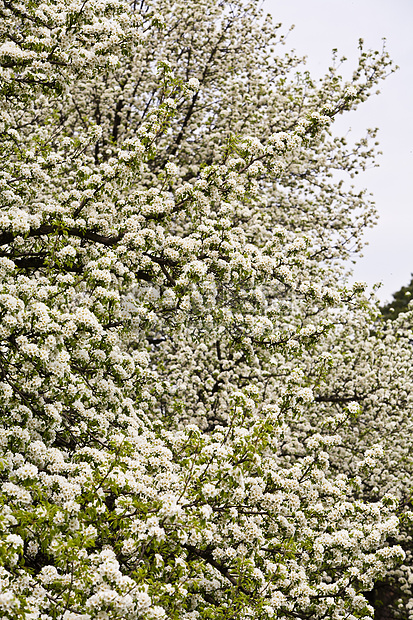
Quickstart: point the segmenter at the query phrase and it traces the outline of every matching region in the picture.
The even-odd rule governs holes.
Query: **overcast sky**
[[[299,55],[308,55],[307,67],[314,76],[321,76],[329,67],[332,48],[338,48],[339,56],[345,55],[348,59],[348,65],[354,67],[357,59],[359,37],[364,39],[366,48],[381,49],[383,37],[387,40],[386,45],[391,57],[400,69],[380,85],[381,94],[367,101],[355,112],[342,116],[339,127],[345,133],[350,126],[354,139],[364,136],[366,127],[379,127],[378,137],[383,155],[379,158],[380,168],[374,168],[361,175],[358,183],[373,193],[380,219],[376,228],[366,231],[366,239],[369,243],[354,269],[355,280],[365,280],[370,286],[381,281],[383,285],[377,294],[382,301],[391,298],[391,294],[409,282],[413,267],[413,24],[413,0],[264,0],[264,9],[271,13],[275,22],[282,22],[284,32],[294,23],[295,28],[288,36],[287,48],[294,48]]]

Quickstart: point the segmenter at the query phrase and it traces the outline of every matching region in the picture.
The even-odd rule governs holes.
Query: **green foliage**
[[[413,293],[413,277],[408,286],[403,286],[400,290],[393,294],[393,300],[381,308],[381,312],[384,318],[392,320],[398,317],[399,313],[406,312],[409,308],[409,304],[411,300],[411,296]]]

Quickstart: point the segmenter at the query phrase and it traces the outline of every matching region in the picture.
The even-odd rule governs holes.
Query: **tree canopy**
[[[374,161],[374,129],[355,145],[331,132],[334,118],[360,105],[393,68],[386,51],[368,52],[360,42],[360,58],[350,81],[342,80],[336,56],[324,79],[315,82],[293,54],[282,53],[283,35],[255,1],[195,0],[125,2],[121,0],[0,0],[0,288],[0,532],[0,607],[3,619],[73,620],[343,619],[413,618],[411,539],[412,422],[411,311],[386,324],[361,286],[347,284],[347,260],[362,247],[363,229],[375,222],[374,207],[350,179]]]

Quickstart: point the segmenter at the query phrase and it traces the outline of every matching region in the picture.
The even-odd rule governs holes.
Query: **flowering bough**
[[[388,372],[387,345],[405,357],[410,353],[409,337],[383,333],[360,286],[344,287],[345,259],[361,246],[362,229],[374,221],[374,212],[362,194],[336,180],[334,170],[356,174],[375,155],[367,139],[351,147],[329,132],[335,116],[356,107],[392,68],[386,53],[362,53],[352,80],[344,84],[334,69],[316,86],[292,55],[276,59],[272,47],[284,39],[252,2],[165,2],[153,0],[131,5],[122,1],[17,3],[4,0],[0,8],[1,130],[0,210],[0,477],[0,607],[3,618],[52,620],[257,618],[372,619],[374,611],[365,594],[396,573],[408,549],[405,524],[408,487],[394,473],[407,453],[388,442],[383,453],[379,436],[406,378],[399,363],[396,382]],[[379,460],[397,455],[382,489],[370,490]],[[386,388],[377,386],[365,358],[374,350]],[[383,426],[368,429],[375,410]],[[358,435],[356,455],[351,450],[352,434]]]

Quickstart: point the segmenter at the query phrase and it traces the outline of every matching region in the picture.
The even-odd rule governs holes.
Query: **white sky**
[[[381,49],[383,37],[387,40],[386,46],[392,59],[401,68],[380,85],[381,95],[372,97],[354,112],[340,118],[339,127],[345,134],[351,126],[353,139],[363,137],[366,127],[379,127],[378,138],[383,155],[379,159],[380,167],[371,169],[360,175],[358,183],[373,193],[380,219],[376,228],[367,230],[365,238],[369,243],[354,269],[355,279],[366,281],[370,286],[377,282],[383,283],[377,294],[382,301],[391,298],[391,294],[409,282],[413,268],[413,22],[413,0],[264,0],[263,8],[273,15],[274,22],[281,22],[285,33],[292,24],[296,26],[288,36],[287,48],[294,48],[299,55],[308,55],[307,67],[314,77],[321,76],[329,67],[332,48],[338,48],[338,56],[347,56],[349,68],[355,67],[359,37],[364,39],[366,48]]]

